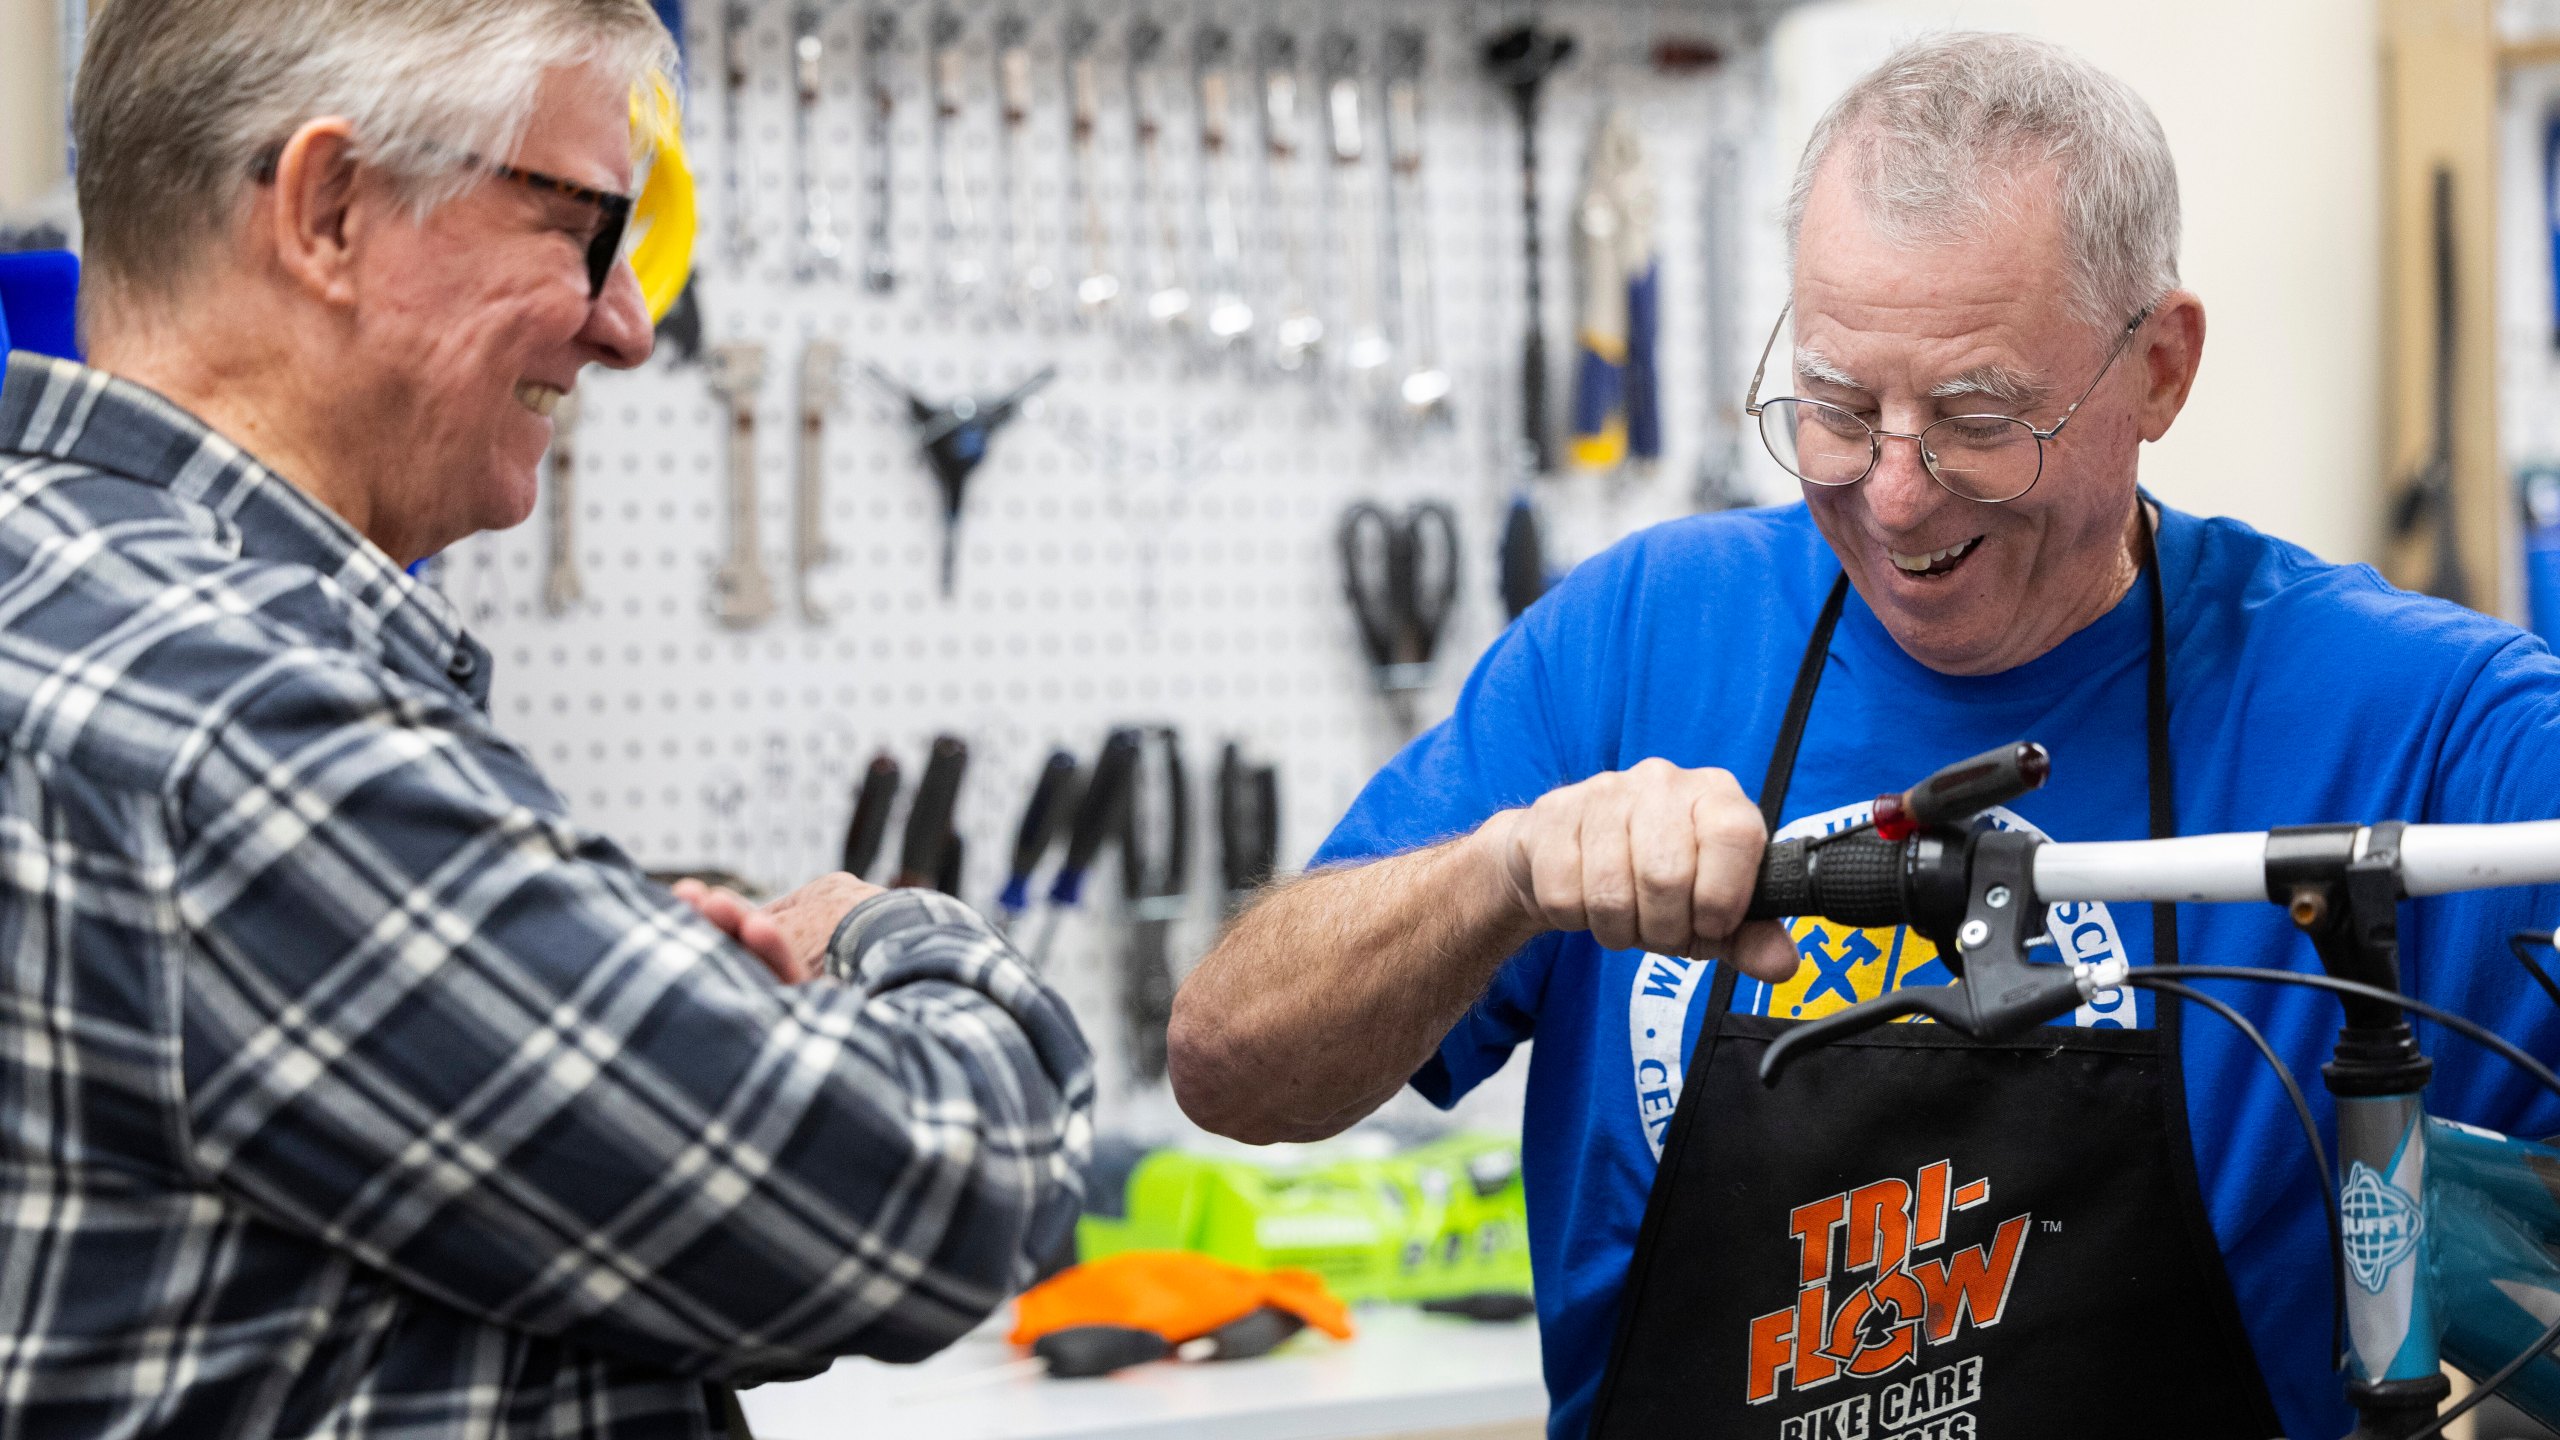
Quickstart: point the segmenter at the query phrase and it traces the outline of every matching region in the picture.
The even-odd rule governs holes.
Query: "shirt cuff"
[[[829,976],[849,985],[866,986],[906,948],[890,942],[924,931],[941,931],[1010,951],[1004,939],[982,915],[954,898],[932,890],[911,888],[890,890],[859,903],[842,920],[830,940],[825,961]]]

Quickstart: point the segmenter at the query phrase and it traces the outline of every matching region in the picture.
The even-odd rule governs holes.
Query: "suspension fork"
[[[2433,1419],[2451,1387],[2441,1372],[2440,1325],[2426,1223],[2426,1128],[2422,1097],[2432,1069],[2401,1006],[2346,996],[2344,1025],[2323,1078],[2338,1111],[2337,1177],[2346,1248],[2349,1398],[2361,1417],[2351,1440],[2388,1440],[2413,1434]],[[2270,831],[2266,859],[2268,892],[2312,942],[2328,974],[2397,992],[2400,984],[2397,939],[2399,823],[2371,826],[2320,826]]]

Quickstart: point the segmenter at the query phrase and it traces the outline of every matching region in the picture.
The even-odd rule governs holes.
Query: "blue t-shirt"
[[[2560,664],[2538,639],[2475,613],[2389,588],[2368,567],[2332,565],[2238,523],[2163,511],[2159,545],[2172,659],[2170,724],[2180,825],[2185,834],[2337,821],[2496,821],[2560,816]],[[1319,864],[1378,857],[1442,840],[1558,787],[1652,757],[1731,772],[1756,791],[1818,609],[1841,569],[1801,505],[1683,520],[1640,533],[1584,565],[1497,641],[1471,674],[1452,718],[1415,741],[1370,783],[1318,855]],[[1712,967],[1599,948],[1588,933],[1548,934],[1514,956],[1411,1083],[1435,1103],[1450,1104],[1535,1037],[1522,1132],[1552,1435],[1582,1434],[1604,1370],[1621,1290]],[[2150,575],[2104,617],[2029,664],[1990,677],[1947,677],[1910,659],[1853,591],[1838,627],[1782,814],[1782,833],[1836,826],[1945,762],[2022,738],[2052,749],[2053,780],[1996,818],[2062,840],[2132,839],[2147,833],[2145,701]],[[2255,1051],[2207,1012],[2185,1020],[2184,1069],[2200,1183],[2259,1362],[2292,1435],[2342,1434],[2352,1423],[2328,1358],[2330,1290],[2322,1194],[2282,1091]],[[2560,889],[2445,896],[2404,910],[2404,977],[2418,995],[2485,1021],[2544,1057],[2560,1057],[2560,1017],[2504,951],[2508,932],[2560,924]],[[1898,984],[1943,982],[1946,972],[1918,937],[1797,922],[1803,967],[1783,986],[1739,985],[1737,1010],[1815,1015]],[[2427,1103],[2445,1117],[2536,1136],[2560,1129],[2560,1108],[2507,1065],[2428,1025],[2420,1037],[2438,1064]],[[2214,905],[2179,911],[2187,962],[2318,967],[2275,906]],[[2336,1002],[2300,987],[2213,986],[2264,1030],[2330,1118],[2315,1072],[2336,1036]],[[2148,907],[2057,907],[2049,929],[2069,955],[2151,957]],[[2080,1024],[2150,1024],[2146,993],[2074,1016]],[[2105,1385],[2104,1356],[2080,1382]]]

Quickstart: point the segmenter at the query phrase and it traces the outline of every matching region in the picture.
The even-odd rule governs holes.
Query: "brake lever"
[[[1998,1042],[2071,1012],[2110,978],[2100,967],[2030,961],[2028,951],[2052,944],[2044,932],[2044,907],[2033,888],[2033,857],[2042,840],[2021,832],[1985,829],[1967,838],[1965,918],[1954,937],[1930,936],[1960,980],[1947,985],[1900,989],[1791,1028],[1777,1037],[1761,1060],[1760,1076],[1764,1086],[1773,1086],[1784,1069],[1805,1050],[1838,1041],[1908,1015],[1924,1014],[1977,1040]]]

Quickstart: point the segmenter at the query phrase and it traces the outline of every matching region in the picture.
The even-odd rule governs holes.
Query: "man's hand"
[[[854,906],[884,891],[849,874],[827,874],[759,909],[732,891],[691,880],[677,881],[672,893],[752,952],[785,984],[800,984],[823,973],[826,948],[839,924]]]
[[[1589,930],[1601,946],[1704,958],[1728,958],[1747,974],[1772,983],[1793,974],[1798,959],[1783,930],[1772,922],[1741,924],[1768,838],[1759,810],[1725,770],[1686,770],[1654,757],[1627,771],[1603,774],[1549,793],[1527,808],[1497,813],[1476,835],[1492,851],[1520,915],[1546,930]]]

